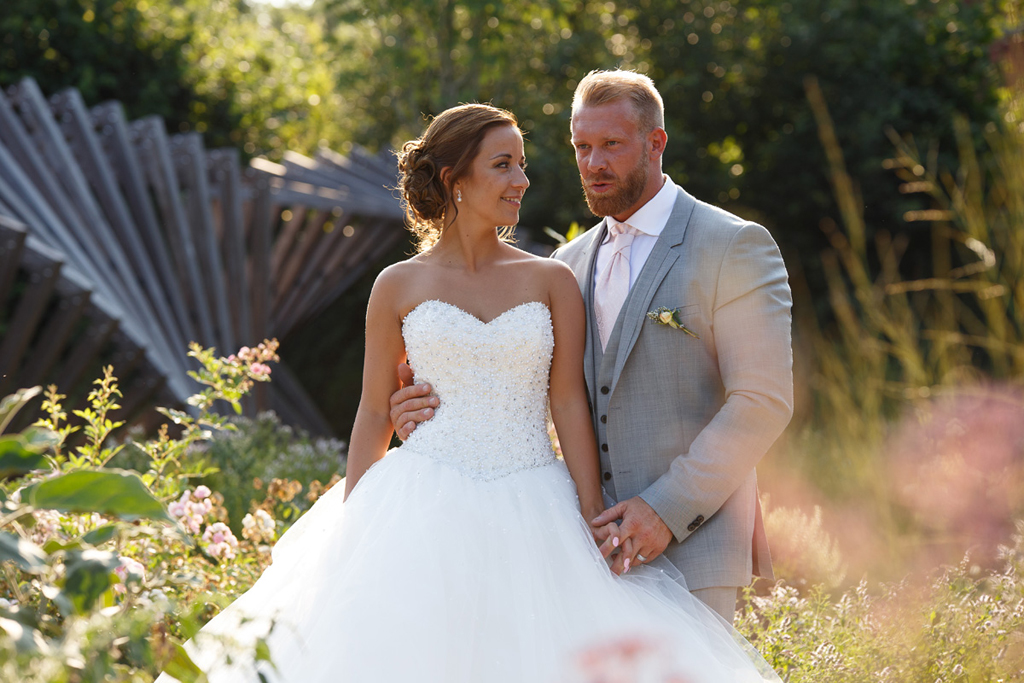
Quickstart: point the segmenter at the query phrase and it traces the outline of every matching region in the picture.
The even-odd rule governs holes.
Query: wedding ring
[[[643,563],[647,563],[647,558],[642,555],[643,554],[637,553],[636,558],[639,562]]]

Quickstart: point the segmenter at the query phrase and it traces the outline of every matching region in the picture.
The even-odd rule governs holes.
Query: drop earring
[[[462,198],[461,189],[456,190],[456,196],[457,202],[461,203],[462,202]]]

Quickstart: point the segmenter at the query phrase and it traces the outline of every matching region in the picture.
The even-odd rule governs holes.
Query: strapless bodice
[[[550,312],[543,302],[529,302],[518,305],[486,323],[452,304],[430,299],[416,306],[404,319],[402,329],[409,361],[417,382],[429,382],[441,402],[432,419],[419,425],[402,447],[446,463],[475,478],[492,479],[514,472],[551,463],[555,458],[547,430],[548,381],[554,340]]]

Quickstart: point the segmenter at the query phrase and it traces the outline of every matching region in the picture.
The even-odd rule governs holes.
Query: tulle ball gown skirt
[[[342,484],[333,487],[281,540],[274,549],[272,565],[249,591],[213,620],[187,646],[212,682],[258,681],[257,670],[268,680],[292,683],[337,682],[538,683],[564,681],[575,657],[587,647],[625,637],[654,635],[671,646],[675,668],[689,675],[682,680],[715,682],[777,680],[711,611],[702,606],[666,572],[656,567],[640,567],[619,578],[610,572],[578,511],[573,483],[561,461],[482,483],[419,454],[398,449],[372,468],[344,504]],[[252,644],[265,637],[273,663],[252,661]]]

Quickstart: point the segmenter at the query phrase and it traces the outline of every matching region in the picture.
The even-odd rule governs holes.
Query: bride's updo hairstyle
[[[425,251],[438,241],[446,225],[451,223],[455,216],[449,215],[450,207],[454,207],[457,215],[457,203],[453,201],[451,189],[458,180],[468,175],[471,165],[488,130],[501,125],[517,126],[517,119],[511,112],[483,104],[465,104],[446,110],[434,118],[420,138],[405,143],[398,155],[399,178],[398,185],[409,228],[417,238],[419,252]],[[442,170],[447,167],[451,169],[444,181],[440,178]]]

